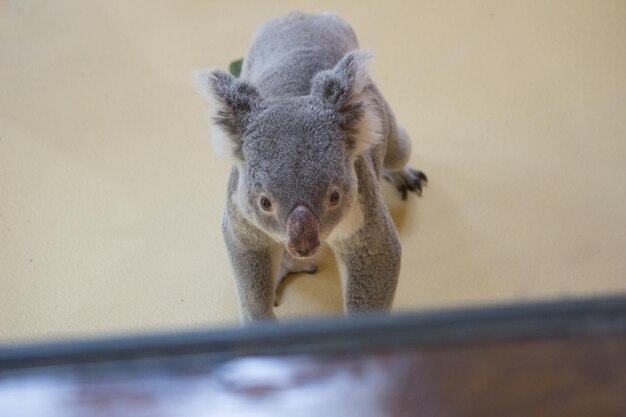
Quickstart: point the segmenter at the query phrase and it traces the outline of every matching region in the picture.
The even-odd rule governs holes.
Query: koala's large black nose
[[[289,238],[287,245],[287,249],[290,254],[295,257],[309,257],[315,254],[320,245],[319,236],[319,223],[317,218],[308,207],[301,205],[295,208],[289,215],[286,223],[286,227]]]

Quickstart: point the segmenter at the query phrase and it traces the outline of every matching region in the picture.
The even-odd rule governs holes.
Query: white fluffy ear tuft
[[[211,141],[215,154],[225,159],[233,161],[237,161],[241,159],[240,154],[241,149],[236,144],[225,132],[223,129],[214,124],[211,129],[210,133]]]
[[[384,139],[382,116],[374,103],[369,101],[363,106],[361,118],[356,123],[353,134],[348,132],[348,142],[352,147],[352,152],[354,156],[358,156],[373,147],[382,143]]]
[[[235,160],[243,160],[243,138],[246,128],[261,104],[262,99],[256,88],[246,81],[235,78],[231,75],[221,70],[202,70],[194,72],[194,81],[196,88],[201,95],[210,102],[213,125],[211,137],[216,154]]]
[[[223,111],[224,104],[222,100],[217,97],[214,93],[211,86],[212,82],[212,74],[214,70],[198,70],[193,73],[194,83],[195,88],[199,95],[209,102],[210,106],[210,114],[212,120],[221,111]],[[226,159],[236,159],[237,148],[233,139],[228,136],[224,130],[214,123],[211,129],[210,135],[214,151],[217,155]]]
[[[346,54],[333,69],[317,73],[312,81],[311,94],[318,97],[324,105],[337,113],[339,125],[344,132],[348,146],[353,155],[357,156],[373,146],[381,143],[383,139],[380,103],[373,87],[367,65],[368,60],[372,57],[371,51],[355,50]]]

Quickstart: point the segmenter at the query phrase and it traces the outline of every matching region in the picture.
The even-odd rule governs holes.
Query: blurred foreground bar
[[[86,342],[43,344],[0,349],[0,416],[22,417],[59,416],[207,417],[222,416],[356,417],[411,416],[557,416],[578,417],[626,416],[626,297],[607,298],[427,312],[402,315],[372,315],[343,320],[310,321],[282,324],[261,324],[238,329],[99,340]]]

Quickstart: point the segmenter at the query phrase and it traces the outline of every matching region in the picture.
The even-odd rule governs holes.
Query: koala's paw
[[[281,267],[278,278],[276,287],[276,291],[274,299],[274,305],[275,307],[279,306],[282,290],[281,285],[286,277],[291,274],[304,273],[313,274],[317,272],[317,267],[314,263],[297,262],[284,258]]]
[[[428,179],[423,172],[412,168],[406,165],[401,171],[383,171],[383,177],[392,184],[393,184],[402,195],[402,199],[406,200],[408,195],[408,191],[415,191],[420,197],[422,193],[422,187],[428,183]]]

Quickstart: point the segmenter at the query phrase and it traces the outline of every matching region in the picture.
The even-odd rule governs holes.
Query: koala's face
[[[346,214],[355,201],[357,193],[357,186],[353,165],[353,157],[347,146],[344,131],[340,128],[335,114],[323,108],[315,97],[306,96],[267,103],[249,123],[243,139],[240,192],[245,195],[245,201],[239,201],[246,205],[248,213],[253,216],[257,225],[274,238],[284,243],[290,254],[296,257],[312,256],[316,252],[321,240],[325,239]]]
[[[240,175],[235,197],[238,204],[259,228],[278,241],[282,242],[294,257],[307,257],[312,255],[357,202],[357,183],[353,162],[363,152],[381,141],[379,113],[372,110],[369,80],[365,65],[369,55],[357,50],[347,53],[334,68],[317,73],[313,78],[309,95],[285,99],[264,99],[255,85],[218,70],[198,73],[197,80],[200,92],[213,102],[213,118],[218,134],[213,137],[216,149],[236,161]]]

